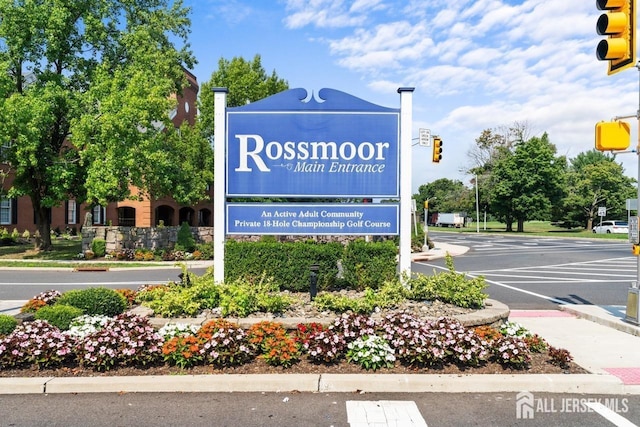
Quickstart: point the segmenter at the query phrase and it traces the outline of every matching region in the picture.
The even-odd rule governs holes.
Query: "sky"
[[[541,136],[545,131],[559,152],[569,159],[594,148],[594,130],[596,122],[631,115],[632,141],[637,141],[636,114],[639,108],[639,73],[636,67],[607,76],[607,63],[596,59],[595,49],[602,37],[596,33],[596,21],[601,13],[593,0],[398,0],[185,0],[184,5],[192,8],[189,42],[198,63],[192,70],[200,83],[208,81],[221,58],[242,57],[251,61],[259,53],[265,71],[287,80],[290,88],[303,88],[317,93],[322,88],[336,89],[385,107],[400,108],[399,87],[413,87],[413,137],[417,139],[420,129],[428,129],[443,140],[443,157],[440,163],[431,163],[431,149],[417,146],[412,147],[412,191],[417,192],[418,186],[443,178],[461,181],[470,187],[472,177],[464,172],[473,165],[469,153],[483,130],[505,128],[516,123],[525,123],[529,136]],[[629,176],[638,177],[638,156],[632,152],[616,156]]]

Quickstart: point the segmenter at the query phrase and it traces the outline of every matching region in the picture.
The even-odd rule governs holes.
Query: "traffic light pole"
[[[637,184],[637,188],[636,213],[636,217],[640,217],[640,62],[635,65],[638,70],[638,109],[636,115],[638,123],[637,134],[637,138],[638,142],[636,148],[637,165],[638,165],[637,169],[638,179]],[[636,282],[635,285],[636,289],[640,284],[640,256],[636,256],[637,262]],[[638,244],[638,242],[633,242],[633,244]]]
[[[626,310],[625,321],[636,325],[640,325],[640,287],[640,256],[636,253],[636,249],[639,242],[637,240],[638,230],[632,230],[632,224],[630,221],[629,226],[629,240],[633,245],[633,252],[636,257],[636,280],[633,281],[628,291]],[[640,215],[640,61],[636,66],[639,72],[638,109],[636,115],[637,123],[638,121],[637,136],[638,141],[635,151],[637,158],[637,172],[638,180],[637,184],[636,217],[633,222],[637,226]]]

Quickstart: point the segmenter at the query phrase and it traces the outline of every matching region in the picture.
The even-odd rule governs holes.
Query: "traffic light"
[[[630,145],[630,127],[629,123],[619,121],[607,122],[601,121],[596,124],[595,133],[595,148],[600,151],[619,150],[626,150]]]
[[[440,137],[434,135],[433,140],[433,150],[432,161],[435,163],[439,163],[442,158],[442,141]]]
[[[598,35],[605,35],[609,37],[605,40],[601,40],[597,46],[596,53],[598,60],[609,61],[609,65],[608,74],[610,75],[635,65],[636,59],[636,33],[635,12],[636,0],[597,0],[597,9],[607,11],[598,18],[596,27]]]

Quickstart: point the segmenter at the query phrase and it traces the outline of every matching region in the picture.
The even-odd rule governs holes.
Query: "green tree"
[[[499,160],[512,155],[515,145],[524,141],[529,138],[530,128],[528,122],[515,122],[509,126],[502,126],[492,129],[486,129],[482,131],[479,137],[475,139],[476,145],[466,154],[470,161],[470,165],[465,172],[473,176],[472,180],[472,184],[478,186],[479,206],[479,210],[486,212],[489,208],[491,204],[492,189],[493,185],[492,176],[494,167]]]
[[[591,231],[599,206],[607,207],[607,217],[626,217],[626,199],[636,197],[635,180],[624,175],[624,171],[622,165],[616,162],[614,157],[606,155],[594,149],[580,154],[571,160],[567,178],[568,182],[567,196],[562,205],[562,212],[555,217],[571,224],[576,223]]]
[[[560,203],[564,195],[566,170],[566,159],[562,157],[556,157],[556,147],[548,141],[548,137],[546,133],[539,138],[535,136],[526,141],[515,143],[513,152],[505,152],[493,165],[490,181],[491,212],[501,221],[506,223],[507,231],[512,231],[512,222],[517,222],[517,232],[524,232],[524,222],[530,220],[550,220],[553,206]]]
[[[253,61],[248,61],[241,57],[235,57],[231,60],[220,58],[218,62],[218,69],[212,73],[210,80],[202,85],[199,106],[202,118],[202,127],[205,135],[213,142],[214,133],[214,94],[212,89],[216,87],[224,87],[228,89],[227,100],[227,107],[236,107],[265,98],[288,89],[288,82],[278,77],[275,70],[268,76],[261,63],[261,55],[255,55]]]
[[[451,180],[446,178],[442,178],[435,181],[419,186],[418,191],[413,197],[416,201],[417,208],[421,216],[423,215],[424,203],[429,198],[429,212],[475,212],[475,199],[474,190],[469,189],[460,180]]]
[[[30,0],[0,0],[0,142],[11,147],[3,152],[8,163],[4,173],[14,175],[13,185],[7,190],[10,197],[29,195],[33,204],[41,238],[40,249],[51,249],[48,210],[70,198],[100,204],[129,197],[131,184],[154,197],[172,194],[176,186],[185,186],[180,193],[187,199],[197,192],[206,176],[192,175],[190,179],[197,191],[187,190],[183,172],[177,177],[166,167],[182,163],[190,152],[185,150],[197,135],[175,131],[168,115],[175,104],[175,96],[187,84],[183,67],[193,67],[194,59],[186,44],[189,27],[188,11],[179,0],[141,0],[124,2],[113,0],[78,1]],[[195,158],[201,158],[207,154],[199,153]]]

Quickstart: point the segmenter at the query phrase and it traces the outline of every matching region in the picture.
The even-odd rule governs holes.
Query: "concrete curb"
[[[211,375],[99,377],[0,378],[0,394],[39,394],[145,392],[320,392],[404,392],[467,393],[512,392],[516,393],[521,391],[553,393],[619,394],[640,394],[640,386],[625,385],[616,377],[609,375],[583,374],[533,374],[437,375],[422,374],[410,375],[398,374],[269,374],[247,375],[221,374]]]
[[[559,310],[570,313],[579,318],[585,319],[601,325],[605,326],[636,336],[640,336],[640,327],[624,322],[622,319],[607,313],[607,310],[599,306],[573,305],[560,305]]]

